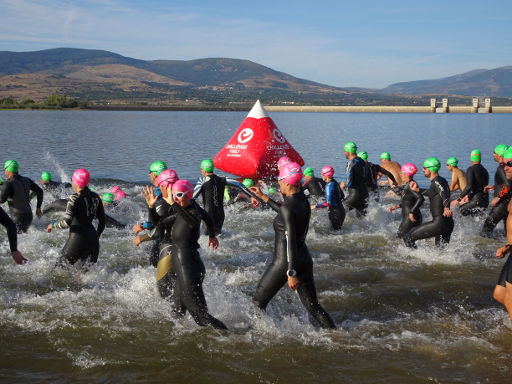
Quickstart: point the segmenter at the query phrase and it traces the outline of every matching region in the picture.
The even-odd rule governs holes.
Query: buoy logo
[[[280,143],[284,143],[286,140],[282,135],[280,131],[276,128],[275,128],[273,132],[273,135],[275,139],[276,140]]]
[[[253,130],[250,128],[245,128],[239,133],[238,138],[239,143],[243,144],[249,141],[253,138],[254,134]]]

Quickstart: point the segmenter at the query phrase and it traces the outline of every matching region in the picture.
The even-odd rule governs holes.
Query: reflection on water
[[[273,250],[272,212],[244,210],[235,205],[227,208],[225,227],[218,251],[211,251],[204,236],[200,241],[207,272],[204,288],[210,312],[231,328],[228,334],[198,327],[191,318],[179,319],[173,317],[168,303],[159,297],[155,284],[155,268],[148,266],[148,245],[133,247],[131,231],[107,228],[101,239],[100,261],[86,273],[71,273],[53,268],[68,232],[54,230],[50,236],[44,230],[51,217],[37,218],[28,233],[19,237],[20,250],[31,262],[21,268],[11,261],[4,230],[0,236],[0,305],[2,382],[139,382],[286,382],[413,383],[436,382],[478,382],[509,383],[512,352],[512,331],[505,327],[506,311],[492,300],[492,292],[503,261],[495,258],[493,253],[503,240],[482,239],[477,235],[484,219],[457,217],[452,242],[443,251],[433,247],[433,241],[422,241],[416,251],[405,248],[395,236],[400,212],[388,213],[388,207],[397,202],[385,199],[379,204],[372,202],[368,217],[361,221],[349,213],[342,231],[332,234],[325,211],[314,211],[307,242],[314,259],[318,295],[340,329],[336,331],[319,330],[312,325],[296,294],[285,287],[271,302],[265,315],[253,308],[251,296]],[[146,182],[148,165],[155,159],[165,159],[183,178],[196,179],[201,158],[214,156],[244,119],[245,113],[161,112],[2,112],[0,123],[4,158],[18,158],[22,173],[36,179],[43,169],[66,181],[77,166],[86,166],[92,171],[95,190],[100,193],[119,183],[129,198],[108,214],[130,225],[144,220],[146,215],[139,182]],[[342,147],[345,141],[354,140],[376,161],[380,152],[389,151],[396,160],[420,163],[424,158],[437,154],[442,161],[451,156],[459,157],[461,164],[469,166],[468,153],[479,147],[492,178],[495,167],[488,154],[501,142],[499,132],[511,124],[509,115],[478,115],[297,114],[275,113],[270,116],[310,165],[317,169],[329,162],[342,173]]]

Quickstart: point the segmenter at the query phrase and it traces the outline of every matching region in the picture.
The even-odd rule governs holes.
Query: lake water
[[[397,200],[385,199],[379,203],[372,202],[366,219],[358,219],[350,212],[341,231],[332,234],[325,211],[314,211],[307,242],[313,257],[319,298],[340,329],[326,332],[312,326],[296,294],[285,287],[272,301],[265,316],[255,316],[251,298],[258,280],[272,256],[274,212],[241,210],[239,206],[229,206],[218,251],[208,250],[204,236],[200,241],[207,272],[204,288],[210,312],[231,328],[228,334],[198,327],[191,318],[173,318],[169,304],[158,296],[155,283],[155,269],[148,265],[148,246],[134,247],[132,231],[107,228],[100,240],[101,249],[98,263],[80,277],[53,267],[69,232],[56,230],[48,235],[44,229],[53,216],[35,220],[28,234],[19,236],[19,249],[31,261],[23,267],[16,266],[9,255],[5,232],[0,228],[0,341],[0,382],[79,382],[303,383],[509,383],[512,372],[512,331],[505,327],[506,312],[491,296],[503,261],[493,255],[504,239],[484,239],[477,236],[484,219],[455,217],[456,224],[450,245],[439,251],[430,240],[419,242],[419,250],[406,249],[395,236],[401,214],[387,210]],[[2,111],[0,115],[1,163],[10,158],[18,159],[21,174],[37,180],[44,169],[51,172],[54,178],[69,181],[74,168],[85,167],[91,172],[93,186],[99,194],[119,183],[129,196],[110,215],[130,225],[145,219],[146,213],[140,191],[147,181],[150,162],[162,159],[182,177],[196,182],[201,159],[215,156],[243,121],[247,113],[235,112],[90,112]],[[496,167],[491,155],[496,144],[512,144],[512,115],[287,113],[271,113],[272,120],[317,174],[323,165],[332,164],[341,180],[346,161],[342,151],[345,142],[352,140],[369,153],[369,160],[377,163],[380,152],[389,151],[393,160],[421,165],[424,159],[436,155],[444,163],[449,156],[458,157],[461,169],[470,166],[469,153],[478,147],[492,180]],[[427,187],[428,181],[418,174],[420,185]],[[450,177],[443,166],[441,176]]]

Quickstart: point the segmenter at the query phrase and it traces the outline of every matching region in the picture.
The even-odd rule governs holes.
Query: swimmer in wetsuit
[[[172,187],[172,198],[176,201],[174,214],[163,219],[159,222],[153,234],[161,233],[166,227],[172,242],[172,269],[176,276],[176,280],[171,299],[173,303],[173,310],[180,315],[184,315],[188,310],[197,324],[201,326],[211,326],[218,329],[228,329],[221,321],[209,314],[202,286],[205,273],[205,267],[198,252],[201,221],[205,221],[209,235],[209,245],[215,250],[218,246],[218,241],[215,235],[213,222],[205,210],[200,207],[192,198],[194,187],[186,180],[178,180]]]
[[[378,202],[380,198],[377,180],[383,175],[387,177],[390,181],[392,188],[398,187],[398,183],[392,173],[385,169],[380,166],[380,165],[368,162],[368,155],[366,151],[362,151],[357,154],[357,156],[364,160],[367,166],[367,185],[369,193],[372,193],[374,200]]]
[[[305,181],[302,186],[303,190],[308,192],[310,196],[321,197],[325,196],[325,190],[326,182],[321,178],[315,177],[313,169],[309,167],[304,170],[303,175]]]
[[[423,165],[423,170],[425,177],[429,178],[431,182],[430,189],[421,191],[425,195],[429,197],[430,205],[430,209],[432,216],[432,221],[423,224],[413,229],[403,238],[405,243],[408,247],[417,248],[415,243],[417,240],[435,237],[435,242],[438,247],[442,244],[449,243],[454,224],[451,211],[449,206],[450,202],[450,193],[447,181],[438,174],[441,164],[438,159],[433,157],[426,159]],[[414,182],[409,184],[411,191],[420,192],[418,185]]]
[[[481,214],[489,204],[489,198],[488,193],[484,190],[489,181],[489,175],[486,169],[481,164],[481,153],[478,149],[472,151],[470,157],[472,164],[472,166],[468,168],[466,172],[467,184],[454,204],[455,205],[460,204],[460,211],[463,216]],[[463,204],[461,202],[465,196],[468,196],[468,202]]]
[[[512,189],[512,181],[507,178],[503,163],[504,159],[503,157],[508,148],[505,144],[501,144],[495,147],[493,156],[495,161],[498,163],[494,178],[494,186],[489,185],[484,189],[487,191],[494,190],[494,197],[491,203],[492,208],[484,223],[483,227],[480,233],[481,236],[490,237],[494,229],[499,222],[502,220],[506,231],[506,221],[508,214],[508,204],[510,200],[510,192]]]
[[[345,206],[350,210],[356,209],[357,213],[357,216],[366,215],[366,209],[368,205],[368,197],[369,197],[367,185],[368,171],[366,164],[361,158],[357,156],[357,145],[353,142],[347,142],[344,147],[344,152],[345,156],[348,160],[346,170],[346,180],[340,183],[340,188],[348,191],[348,196],[344,201]]]
[[[43,190],[29,178],[18,175],[18,163],[14,160],[7,160],[4,165],[4,170],[7,180],[3,182],[2,189],[0,195],[0,203],[8,202],[11,218],[16,224],[18,233],[26,232],[32,222],[33,216],[30,204],[30,191],[36,192],[37,197],[36,216],[41,218],[42,214],[41,207],[43,200]]]
[[[50,172],[45,171],[41,175],[41,181],[42,187],[44,191],[49,192],[55,191],[61,188],[68,188],[72,187],[71,183],[59,182],[57,182],[52,180],[52,176]]]
[[[120,229],[124,229],[126,226],[126,224],[121,223],[112,217],[108,215],[105,212],[105,219],[106,227]],[[107,192],[101,196],[102,202],[104,207],[111,205],[115,202],[115,197],[113,193]]]
[[[341,229],[346,215],[342,202],[345,197],[337,181],[333,177],[335,172],[332,166],[326,166],[322,168],[322,176],[323,180],[326,184],[325,191],[325,202],[310,206],[312,210],[318,208],[328,208],[329,219],[334,230]]]
[[[0,206],[0,224],[4,226],[7,232],[8,239],[11,253],[11,255],[16,263],[21,265],[26,263],[27,259],[22,256],[21,252],[17,248],[17,229],[15,224]]]
[[[203,204],[205,211],[209,214],[213,221],[216,236],[221,233],[225,217],[223,199],[226,184],[231,184],[240,188],[240,183],[234,179],[220,176],[214,174],[214,162],[210,159],[206,159],[201,162],[201,170],[202,176],[198,181],[194,189],[193,199],[197,199],[200,194],[202,196]]]
[[[167,169],[166,163],[162,161],[154,161],[150,166],[149,176],[152,185],[158,188],[158,183],[157,178],[163,171]],[[155,189],[154,192],[157,198],[157,202],[155,204],[155,210],[158,215],[162,214],[163,216],[167,211],[168,205],[161,196],[161,193],[159,189]],[[156,267],[158,263],[159,255],[159,247],[160,239],[156,239],[153,244],[150,251],[149,257],[149,261],[150,265]],[[134,233],[137,234],[145,230],[152,229],[154,225],[149,217],[146,222],[134,225],[133,228]],[[143,195],[144,197],[144,190]]]
[[[508,213],[506,218],[507,223],[506,228],[507,244],[497,249],[496,254],[497,258],[502,258],[508,254],[508,258],[503,267],[499,276],[498,281],[495,287],[493,296],[495,300],[504,305],[509,315],[511,323],[509,323],[512,327],[512,246],[512,202],[509,202],[507,208]],[[512,181],[512,146],[504,152],[503,157],[504,171],[508,180]]]
[[[281,191],[286,197],[282,205],[262,193],[259,187],[252,187],[251,191],[260,199],[266,203],[278,214],[274,220],[275,242],[273,260],[259,281],[254,297],[254,302],[260,309],[265,310],[269,302],[286,283],[293,290],[297,290],[301,301],[309,313],[323,328],[334,329],[335,325],[330,316],[318,302],[313,273],[313,262],[305,242],[308,230],[310,218],[310,206],[304,194],[299,188],[302,177],[302,171],[299,164],[291,162],[282,167],[278,178]]]
[[[390,207],[390,213],[401,207],[402,211],[402,220],[397,233],[397,237],[402,238],[413,228],[422,224],[422,215],[419,207],[424,203],[424,198],[422,194],[411,189],[410,184],[414,182],[413,177],[417,172],[417,169],[415,165],[411,163],[406,163],[401,167],[402,179],[405,183],[401,188],[401,200],[400,204]]]
[[[179,180],[177,173],[173,170],[168,169],[161,172],[157,179],[157,183],[162,197],[165,201],[165,205],[159,205],[159,212],[157,212],[157,205],[159,198],[154,192],[153,187],[147,187],[143,190],[143,194],[148,206],[148,216],[154,227],[146,234],[136,236],[134,240],[134,245],[139,246],[141,242],[147,241],[155,239],[159,239],[158,258],[156,274],[158,290],[162,298],[169,300],[171,299],[176,280],[176,275],[172,270],[172,248],[171,231],[172,227],[159,228],[158,225],[163,219],[172,215],[175,213],[176,204],[170,195],[173,184]]]
[[[47,231],[51,232],[53,228],[57,228],[64,229],[69,228],[69,237],[62,251],[58,264],[63,265],[67,263],[72,265],[79,261],[83,263],[96,263],[99,253],[99,239],[105,227],[105,221],[103,204],[99,196],[88,188],[90,179],[90,175],[88,171],[84,169],[77,169],[74,173],[72,179],[72,185],[75,193],[69,196],[66,211],[65,218],[57,222],[54,221],[48,225]],[[96,217],[99,222],[97,229],[94,229],[92,222]]]

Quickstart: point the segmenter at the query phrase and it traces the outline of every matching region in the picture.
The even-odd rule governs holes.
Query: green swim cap
[[[50,180],[51,182],[51,173],[44,171],[41,175],[41,180],[49,182]]]
[[[210,159],[204,159],[201,163],[201,169],[208,173],[213,172],[214,168],[214,164],[212,160]]]
[[[384,152],[380,155],[380,159],[391,160],[391,156],[388,152]]]
[[[438,172],[441,166],[441,165],[440,161],[436,158],[435,157],[431,157],[431,158],[426,159],[423,164],[423,166],[433,172]]]
[[[352,153],[356,153],[357,151],[357,146],[354,142],[350,141],[351,142],[347,142],[344,147],[344,151],[347,152]]]
[[[457,167],[458,163],[458,159],[454,157],[449,157],[451,158],[447,159],[446,164],[449,165],[456,167]]]
[[[314,172],[312,168],[311,167],[307,167],[303,172],[303,176],[314,177]]]
[[[19,168],[17,161],[13,160],[7,160],[4,164],[4,170],[11,171],[9,172],[17,173],[18,171],[18,166]]]
[[[114,194],[107,192],[102,197],[102,199],[105,204],[109,204],[113,202],[115,198]]]
[[[156,161],[152,163],[150,167],[150,172],[156,175],[157,176],[159,176],[161,172],[167,169],[167,166],[165,162],[161,161]]]
[[[368,156],[367,152],[363,151],[360,152],[356,155],[365,161],[367,161],[368,157]]]
[[[250,188],[254,186],[254,181],[251,179],[244,179],[242,183],[244,183],[242,184],[248,188]]]
[[[508,148],[507,145],[503,144],[500,144],[495,147],[494,153],[495,153],[500,156],[503,156],[505,152],[506,152]]]
[[[510,146],[506,151],[503,156],[504,159],[512,159],[512,146]]]
[[[268,193],[270,194],[274,194],[276,191],[276,189],[272,187],[269,187],[268,189]]]
[[[471,161],[481,161],[481,154],[479,150],[478,149],[474,149],[471,153],[470,157]]]

